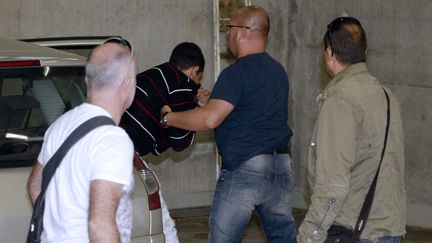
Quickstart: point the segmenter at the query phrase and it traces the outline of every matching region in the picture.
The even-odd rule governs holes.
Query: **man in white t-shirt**
[[[133,143],[123,129],[117,126],[106,125],[94,129],[75,144],[66,155],[57,169],[47,189],[45,197],[44,228],[42,235],[42,242],[64,242],[78,243],[91,242],[130,242],[132,219],[132,212],[130,194],[133,188],[132,164],[134,151]],[[130,43],[123,39],[115,38],[107,41],[93,50],[86,65],[87,102],[66,113],[53,123],[46,132],[41,152],[30,176],[27,189],[33,204],[41,190],[42,173],[44,166],[72,131],[84,122],[93,117],[102,115],[109,117],[118,125],[123,113],[130,105],[134,97],[136,81],[135,77],[137,68]]]

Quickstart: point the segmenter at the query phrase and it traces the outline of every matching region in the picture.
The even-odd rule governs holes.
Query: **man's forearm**
[[[31,173],[31,174],[28,180],[27,187],[27,191],[29,196],[32,203],[33,206],[37,198],[41,191],[42,177],[43,166],[37,161],[36,161]]]
[[[191,131],[204,131],[212,129],[207,123],[206,119],[204,114],[199,114],[203,112],[199,111],[198,113],[196,110],[188,110],[190,111],[174,112],[170,112],[167,116],[167,125]]]
[[[123,185],[105,180],[96,180],[91,182],[89,216],[89,237],[91,243],[119,243],[120,241],[119,233],[116,222],[116,213]]]
[[[235,107],[231,104],[223,100],[218,100],[212,99],[203,107],[198,109],[194,109],[180,112],[170,112],[172,110],[168,106],[164,106],[161,110],[161,114],[165,114],[167,111],[171,113],[166,114],[167,125],[191,131],[204,131],[213,129],[220,125],[223,121]]]
[[[119,232],[115,221],[111,222],[100,222],[90,221],[89,224],[89,234],[90,242],[93,243],[120,243]]]

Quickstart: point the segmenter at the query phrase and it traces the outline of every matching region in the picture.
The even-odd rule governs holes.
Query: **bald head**
[[[228,46],[228,50],[232,53],[234,57],[239,58],[248,55],[264,52],[266,48],[267,37],[269,30],[270,23],[269,22],[269,17],[267,13],[263,8],[256,6],[247,6],[237,10],[231,18],[227,35]]]
[[[113,120],[118,124],[124,112],[131,104],[134,97],[136,86],[136,72],[137,68],[133,54],[132,49],[130,44],[125,46],[123,43],[124,39],[119,39],[112,40],[108,39],[105,43],[95,48],[90,54],[87,61],[86,68],[87,102],[100,107],[109,112]]]
[[[237,10],[231,19],[234,19],[242,23],[242,25],[249,26],[251,31],[257,34],[267,37],[270,28],[270,24],[269,17],[267,13],[262,7],[256,6],[247,6]]]
[[[92,90],[105,88],[113,86],[120,86],[126,75],[131,74],[135,69],[131,67],[134,63],[131,51],[127,47],[114,43],[106,43],[95,48],[89,55],[86,66],[86,80],[88,88]]]

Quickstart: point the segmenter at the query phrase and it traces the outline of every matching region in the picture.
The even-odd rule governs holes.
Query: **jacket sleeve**
[[[316,164],[309,166],[308,176],[314,176],[314,184],[310,185],[312,193],[309,208],[304,220],[300,226],[297,238],[298,242],[324,242],[327,236],[327,231],[334,221],[349,191],[350,169],[354,162],[355,154],[355,136],[356,124],[352,106],[348,101],[340,98],[328,98],[322,106],[318,117],[316,131],[315,140],[312,145],[316,158]]]

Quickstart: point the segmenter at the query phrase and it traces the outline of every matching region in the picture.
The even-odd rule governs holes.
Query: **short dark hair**
[[[366,55],[367,45],[366,36],[365,32],[360,23],[356,18],[350,17],[339,17],[334,20],[327,26],[327,30],[324,36],[323,40],[324,48],[330,47],[337,60],[342,64],[349,65],[357,63],[366,61]]]
[[[184,70],[192,67],[193,66],[199,66],[199,72],[204,72],[205,60],[203,54],[199,46],[194,43],[190,42],[184,42],[177,45],[173,50],[169,60],[169,63],[175,66],[181,70]]]

